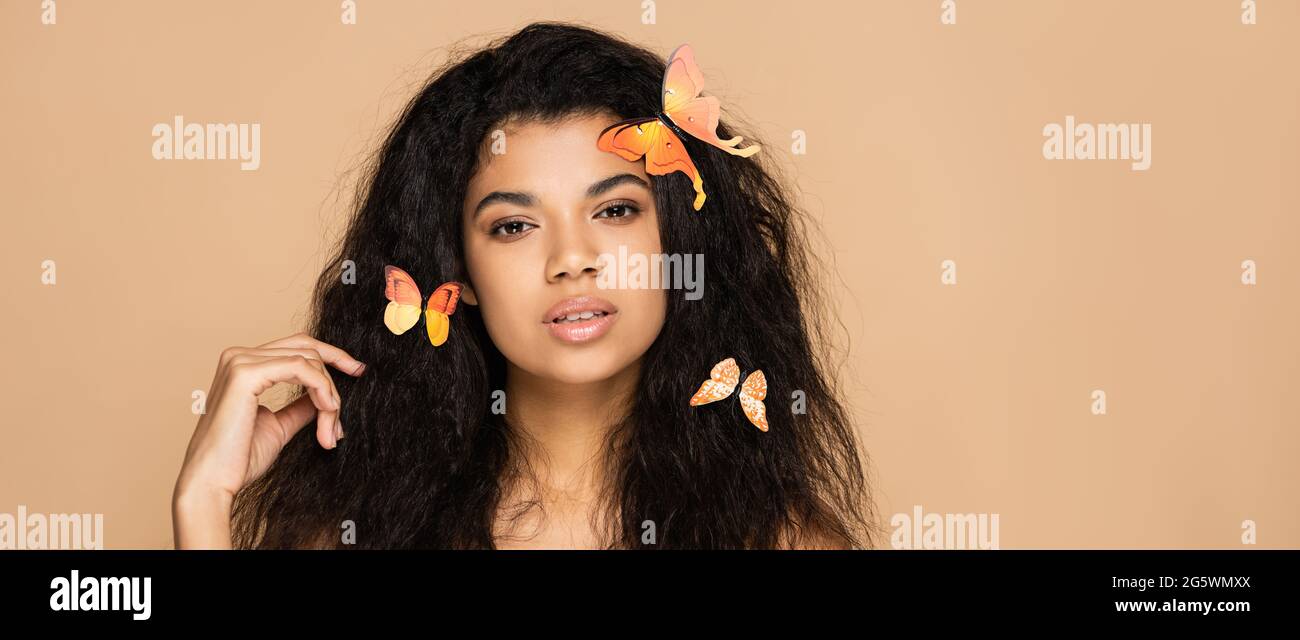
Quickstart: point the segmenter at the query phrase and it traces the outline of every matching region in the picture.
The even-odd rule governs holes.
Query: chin
[[[555,346],[544,349],[539,349],[536,353],[543,355],[539,370],[534,374],[544,378],[568,384],[586,384],[600,382],[610,379],[624,370],[636,360],[632,354],[621,353],[622,349],[616,349],[617,343],[608,340],[607,344],[594,344],[581,347]]]

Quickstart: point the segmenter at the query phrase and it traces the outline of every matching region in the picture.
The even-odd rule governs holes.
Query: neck
[[[530,445],[520,452],[527,466],[536,476],[544,500],[588,502],[597,497],[606,480],[607,439],[614,425],[626,415],[639,377],[640,364],[639,360],[608,379],[576,384],[538,377],[507,363],[506,394],[508,423]]]

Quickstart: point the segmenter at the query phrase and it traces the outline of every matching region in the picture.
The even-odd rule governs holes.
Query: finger
[[[339,406],[335,401],[331,391],[331,383],[323,370],[312,365],[309,359],[299,356],[259,356],[245,353],[235,357],[229,366],[231,384],[250,392],[255,396],[264,392],[278,382],[295,383],[303,386],[319,412],[317,423],[317,439],[323,448],[332,449],[337,445],[336,429]]]
[[[337,441],[343,437],[343,431],[340,417],[341,413],[341,397],[327,367],[321,359],[308,359],[309,364],[318,369],[329,383],[338,410],[333,416],[331,433],[332,433],[335,445],[337,445]]]
[[[263,349],[250,349],[245,353],[272,356],[277,355],[288,357],[299,355],[307,359],[308,363],[321,372],[329,382],[330,388],[339,412],[341,413],[341,397],[327,367],[317,351],[310,349],[276,348]],[[344,436],[342,425],[337,412],[333,419],[326,422],[335,443]]]
[[[260,356],[279,356],[284,357],[301,356],[309,360],[311,364],[320,370],[329,380],[332,393],[337,403],[341,406],[341,397],[323,361],[319,352],[313,349],[285,348],[254,348],[243,350],[242,354]]]
[[[233,346],[223,349],[219,356],[218,371],[222,370],[226,368],[233,357],[245,350],[245,347]]]
[[[362,374],[365,369],[365,365],[340,348],[323,342],[305,334],[298,334],[266,343],[260,348],[296,348],[311,349],[317,351],[325,362],[350,375],[357,376]]]
[[[318,361],[302,356],[261,355],[247,351],[234,357],[229,366],[231,373],[230,378],[234,377],[233,371],[238,367],[253,366],[255,372],[265,372],[267,376],[258,381],[262,384],[256,389],[255,394],[262,394],[277,382],[291,382],[306,376],[311,384],[301,383],[314,398],[321,409],[335,411],[341,408],[331,380]],[[268,364],[280,365],[272,368],[262,368]]]
[[[244,347],[233,346],[223,349],[219,356],[219,360],[214,377],[214,384],[208,396],[214,398],[220,397],[224,391],[228,377],[228,367],[233,358],[244,351]]]
[[[343,430],[341,420],[341,397],[327,367],[321,359],[308,359],[309,364],[318,369],[328,382],[336,404],[337,411],[333,416],[331,428],[331,432],[335,446],[337,446],[337,441],[343,437]]]
[[[283,440],[282,444],[286,443],[319,413],[310,396],[302,396],[273,414],[281,428],[283,435]]]
[[[354,359],[343,350],[303,334],[274,341],[258,348],[232,347],[222,352],[222,361],[227,364],[240,355],[300,355],[319,364],[323,358],[334,358],[336,362],[335,366],[345,371],[355,363],[355,367],[351,369],[353,375],[360,375],[364,370],[364,365]],[[345,435],[340,421],[324,417],[323,421],[332,435],[335,442]],[[341,397],[331,377],[329,377],[331,389],[337,405],[341,406]],[[321,365],[322,370],[328,376],[328,371]]]
[[[309,396],[303,396],[273,413],[281,429],[283,439],[282,444],[286,443],[309,422],[319,414],[317,409]],[[338,428],[338,439],[343,438],[341,421],[336,423]]]

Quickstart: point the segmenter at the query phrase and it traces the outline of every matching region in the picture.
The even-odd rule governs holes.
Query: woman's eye
[[[629,203],[619,203],[610,206],[601,211],[597,216],[599,218],[625,218],[640,212],[636,206]]]
[[[495,235],[512,236],[521,234],[529,228],[533,226],[529,223],[516,220],[497,223],[491,230],[491,234]]]

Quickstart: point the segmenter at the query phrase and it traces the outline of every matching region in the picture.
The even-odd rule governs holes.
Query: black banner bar
[[[873,616],[973,615],[980,621],[1021,623],[1042,618],[1107,622],[1119,628],[1138,625],[1250,628],[1263,622],[1293,619],[1296,596],[1293,579],[1300,552],[1292,551],[665,551],[350,551],[54,551],[0,551],[3,575],[0,605],[6,621],[21,619],[48,624],[167,626],[217,617],[224,623],[278,616],[308,616],[327,623],[331,616],[384,616],[384,620],[429,620],[429,616],[460,616],[477,609],[554,614],[558,605],[571,616],[596,605],[635,616],[671,616],[676,605],[720,607],[733,616],[792,615],[805,608],[826,616],[845,616],[871,626]]]

